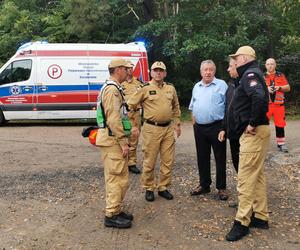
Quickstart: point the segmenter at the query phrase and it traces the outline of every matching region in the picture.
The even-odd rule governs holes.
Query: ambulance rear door
[[[141,81],[142,82],[148,82],[149,80],[149,76],[147,52],[145,46],[143,42],[136,42],[127,44],[129,46],[133,46],[134,44],[134,48],[129,55],[130,56],[129,60],[131,60],[134,65],[133,72],[134,77]]]

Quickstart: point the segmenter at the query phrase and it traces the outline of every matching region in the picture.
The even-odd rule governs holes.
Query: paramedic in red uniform
[[[285,117],[284,97],[284,93],[290,91],[290,86],[284,74],[276,70],[276,62],[274,58],[270,58],[266,60],[265,66],[267,70],[265,74],[265,78],[269,93],[270,98],[269,99],[269,110],[267,114],[269,121],[273,115],[276,132],[277,147],[280,151],[284,152],[288,152],[288,149],[285,143],[285,134],[284,127],[286,126]]]

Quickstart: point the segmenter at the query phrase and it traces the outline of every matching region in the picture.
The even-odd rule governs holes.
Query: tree
[[[37,40],[47,40],[51,42],[66,42],[123,43],[135,40],[145,40],[150,63],[156,60],[163,60],[168,66],[168,79],[175,84],[178,90],[182,104],[188,104],[194,82],[199,80],[199,66],[201,61],[205,59],[213,59],[217,65],[217,76],[224,79],[228,79],[227,68],[227,57],[241,45],[250,45],[254,47],[257,53],[259,63],[263,66],[266,58],[275,57],[279,63],[279,67],[285,71],[292,84],[292,90],[298,88],[300,76],[297,69],[300,63],[300,7],[299,0],[261,0],[257,1],[245,0],[149,0],[38,0],[2,0],[0,4],[0,62],[6,61],[15,51],[18,46],[26,41]],[[295,97],[292,92],[290,101],[292,104]]]
[[[228,78],[226,72],[228,55],[236,50],[239,46],[246,45],[250,45],[254,47],[257,53],[259,62],[263,65],[264,60],[271,55],[285,55],[289,52],[294,51],[299,51],[299,17],[299,5],[296,0],[286,1],[275,1],[267,0],[255,1],[245,0],[236,2],[232,0],[222,1],[207,1],[203,0],[193,1],[188,0],[176,1],[160,0],[162,1],[152,1],[156,8],[155,16],[154,20],[138,27],[135,33],[134,37],[144,37],[149,40],[150,59],[159,58],[163,58],[167,63],[172,82],[178,82],[178,87],[181,92],[181,99],[185,105],[189,102],[190,90],[192,85],[187,83],[189,81],[195,82],[199,77],[199,65],[202,60],[207,59],[212,59],[216,62],[218,71],[217,75],[222,78]],[[282,51],[282,47],[286,47],[287,51]],[[181,82],[185,82],[185,86],[183,88]],[[291,6],[287,8],[287,2]],[[291,23],[291,27],[286,26]]]

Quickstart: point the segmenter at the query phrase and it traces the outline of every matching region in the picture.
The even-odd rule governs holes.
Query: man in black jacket
[[[230,148],[233,166],[234,166],[236,173],[238,173],[239,157],[240,145],[239,140],[239,136],[235,130],[235,124],[233,110],[233,100],[239,80],[238,79],[238,74],[236,68],[236,63],[233,58],[229,58],[229,65],[227,70],[231,78],[228,84],[228,88],[226,92],[225,114],[222,123],[222,128],[218,136],[219,141],[224,141],[227,137],[229,140]],[[229,202],[229,207],[236,208],[238,205],[237,199],[233,201]]]
[[[222,129],[219,133],[218,137],[219,141],[223,141],[227,138],[229,139],[231,155],[232,157],[232,162],[236,172],[238,172],[239,156],[239,150],[240,146],[239,141],[239,136],[235,131],[235,124],[233,110],[233,98],[235,94],[236,88],[238,85],[238,74],[236,70],[236,63],[234,59],[230,57],[229,62],[229,66],[227,70],[231,78],[230,82],[229,80],[228,88],[226,92],[225,114],[222,123]]]
[[[239,83],[233,101],[233,112],[236,125],[235,129],[240,138],[240,152],[238,178],[238,186],[239,200],[238,209],[232,229],[226,236],[226,240],[231,241],[237,241],[249,233],[249,227],[253,226],[264,229],[268,229],[268,215],[266,191],[266,184],[264,170],[264,162],[269,144],[270,132],[268,120],[266,114],[268,110],[268,92],[263,75],[257,64],[255,51],[249,46],[243,46],[238,49],[236,53],[229,56],[236,61],[239,78]]]

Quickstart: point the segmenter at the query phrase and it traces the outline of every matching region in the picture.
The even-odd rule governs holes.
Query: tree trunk
[[[272,28],[271,24],[269,20],[267,20],[265,26],[269,39],[269,41],[267,49],[267,53],[268,57],[274,57],[274,44],[273,39]],[[269,2],[268,4],[268,0],[261,0],[263,12],[266,16],[269,16],[268,7],[271,3]]]
[[[143,2],[143,6],[145,18],[146,21],[148,22],[155,19],[155,14],[154,1],[152,0],[144,0]]]
[[[169,14],[168,11],[169,13],[168,9],[168,5],[167,1],[164,1],[164,17],[167,18],[169,17]]]

